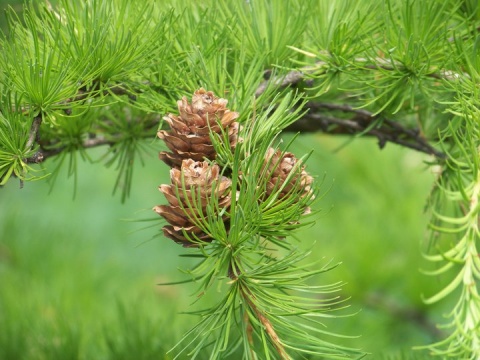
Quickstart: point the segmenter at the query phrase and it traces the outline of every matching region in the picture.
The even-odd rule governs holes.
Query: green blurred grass
[[[160,287],[155,284],[184,278],[177,268],[188,268],[190,260],[178,257],[186,250],[166,239],[154,236],[159,233],[160,221],[142,223],[137,220],[155,217],[151,210],[153,206],[164,201],[157,189],[158,184],[168,182],[168,171],[152,153],[145,166],[136,168],[131,198],[124,204],[111,195],[115,174],[99,165],[80,164],[77,197],[73,201],[73,182],[62,174],[50,195],[47,181],[27,183],[21,191],[13,180],[0,192],[0,359],[162,359],[165,353],[193,323],[194,319],[178,313],[191,309],[193,286]],[[332,320],[327,326],[341,333],[362,336],[341,341],[374,354],[372,359],[407,351],[414,345],[426,344],[433,339],[430,324],[440,315],[440,309],[422,305],[420,294],[433,294],[438,285],[418,272],[423,263],[420,252],[428,218],[422,212],[433,178],[422,163],[423,156],[391,145],[380,151],[373,140],[359,139],[337,153],[333,151],[346,140],[321,136],[301,136],[291,150],[299,155],[314,149],[308,165],[308,171],[324,180],[323,189],[331,187],[317,205],[322,208],[316,225],[297,234],[301,245],[308,249],[315,240],[312,256],[322,262],[343,263],[334,270],[318,278],[320,283],[346,282],[342,296],[351,297],[349,313],[359,312],[354,316]],[[215,298],[215,287],[206,300]]]
[[[59,180],[50,196],[47,182],[27,183],[24,189],[18,190],[18,183],[13,182],[1,190],[0,221],[0,281],[2,288],[0,299],[0,345],[0,355],[11,342],[8,337],[22,338],[26,345],[16,348],[26,354],[13,357],[3,355],[2,359],[32,358],[49,359],[54,347],[69,347],[69,337],[78,342],[78,353],[70,358],[103,358],[96,354],[112,352],[107,348],[106,336],[116,344],[110,346],[127,346],[118,342],[127,337],[125,331],[148,334],[147,341],[163,355],[167,346],[163,342],[175,335],[175,328],[171,329],[172,305],[187,306],[189,302],[181,288],[159,287],[155,284],[177,276],[175,268],[179,263],[178,255],[181,249],[167,241],[151,240],[159,229],[137,231],[144,225],[123,220],[153,217],[151,207],[162,200],[156,186],[167,177],[167,172],[152,155],[149,174],[138,173],[132,200],[121,206],[119,199],[110,196],[115,175],[99,166],[81,165],[77,199],[72,200],[72,182]]]

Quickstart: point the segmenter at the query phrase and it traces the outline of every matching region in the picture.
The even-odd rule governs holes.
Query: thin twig
[[[99,88],[101,85],[101,83],[94,83],[92,87],[88,89],[86,88],[81,88],[75,96],[66,102],[81,102],[85,100],[90,97],[106,96],[112,94],[119,96],[126,95],[132,100],[136,100],[136,94],[126,89],[125,85],[120,83],[103,90],[99,92]],[[147,85],[150,83],[146,82],[142,85]]]
[[[304,73],[300,71],[292,71],[283,76],[275,76],[269,79],[262,82],[257,89],[254,96],[259,97],[266,90],[268,86],[273,86],[277,88],[284,88],[288,86],[292,86],[304,80]]]
[[[248,287],[244,286],[242,283],[238,283],[240,293],[245,302],[255,314],[257,318],[263,326],[271,340],[281,359],[289,360],[290,357],[284,348],[279,337],[270,321],[258,307],[254,302],[255,296]],[[229,267],[228,274],[229,278],[233,281],[240,281],[238,276],[244,272],[241,269],[238,262],[232,262]],[[244,318],[249,344],[252,345],[253,343],[252,333],[253,329],[247,313],[245,313]]]
[[[67,147],[60,147],[47,150],[40,150],[35,153],[32,157],[25,159],[26,163],[39,163],[44,161],[48,158],[59,154],[67,150]],[[85,149],[90,148],[106,145],[111,145],[115,144],[118,140],[114,138],[110,139],[106,139],[101,137],[97,137],[95,138],[86,140],[82,143],[81,147]]]
[[[26,145],[26,149],[31,149],[36,141],[38,137],[39,131],[40,126],[42,122],[42,117],[39,115],[34,118],[31,126],[29,136]]]
[[[67,146],[59,146],[53,142],[47,143],[40,143],[40,150],[38,151],[32,156],[24,160],[27,163],[40,163],[51,157],[55,156],[65,151],[71,151],[72,148]],[[94,132],[89,139],[84,140],[78,148],[88,149],[106,145],[113,145],[125,139],[125,135],[123,133],[113,134],[109,134],[108,139],[102,136],[96,135]],[[158,128],[158,119],[153,119],[150,121],[145,123],[145,130],[142,134],[141,138],[147,139],[151,139],[153,135],[147,130],[152,129],[152,130]]]
[[[250,308],[255,314],[267,333],[272,342],[272,343],[281,359],[287,360],[291,358],[286,351],[281,341],[272,324],[268,318],[264,314],[256,305],[251,299],[256,297],[252,294],[251,294],[250,290],[240,286],[240,292],[243,298]]]
[[[42,117],[43,116],[39,115],[35,117],[34,116],[30,130],[29,136],[27,140],[26,147],[27,151],[31,149],[34,145],[34,143],[38,141],[39,135],[39,129],[42,122]],[[40,155],[39,157],[35,156],[36,154],[31,158],[35,161],[31,161],[37,163],[43,161],[43,160]],[[20,188],[23,188],[24,184],[24,183],[23,179],[20,179]],[[24,159],[26,160],[24,161],[28,163],[28,159]]]
[[[294,70],[282,75],[273,76],[260,83],[255,93],[255,97],[259,97],[269,86],[273,86],[277,88],[285,88],[289,86],[294,86],[303,81],[311,80],[311,75],[320,72],[322,72],[328,68],[328,63],[324,61],[318,61],[313,65],[304,67],[299,70]],[[352,63],[359,67],[357,69],[376,70],[394,71],[403,70],[408,71],[407,67],[401,63],[392,61],[384,58],[377,58],[372,59],[362,58],[355,58]],[[450,81],[456,80],[461,77],[469,77],[468,74],[454,72],[454,71],[446,69],[439,69],[441,70],[428,72],[425,76],[438,80],[442,79]]]

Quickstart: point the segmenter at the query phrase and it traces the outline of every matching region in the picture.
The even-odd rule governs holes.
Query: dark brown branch
[[[411,129],[404,127],[397,122],[387,119],[382,118],[367,111],[362,109],[355,109],[348,105],[340,104],[317,103],[311,102],[306,105],[311,110],[299,120],[286,129],[288,131],[309,132],[322,131],[329,134],[340,134],[355,135],[359,134],[377,137],[380,148],[383,148],[387,142],[390,142],[428,154],[436,156],[438,158],[445,158],[445,154],[437,150],[423,137],[418,129]],[[352,115],[349,119],[338,118],[324,113],[329,111],[339,111]]]
[[[384,119],[365,110],[355,109],[348,105],[328,104],[310,102],[307,106],[311,109],[302,118],[285,130],[290,131],[308,132],[321,131],[330,134],[343,134],[354,135],[361,134],[378,138],[380,148],[384,147],[386,143],[390,142],[441,158],[445,158],[445,154],[436,149],[423,137],[418,129],[409,129],[392,120]],[[278,88],[295,87],[298,83],[310,81],[310,75],[328,65],[325,61],[319,61],[313,66],[304,68],[299,71],[292,71],[287,74],[269,77],[258,86],[255,94],[258,98],[270,85]],[[387,59],[380,58],[374,59],[357,58],[355,61],[359,67],[363,69],[393,71],[397,69],[406,69],[403,64],[395,63]],[[460,74],[443,69],[426,75],[433,79],[452,80],[466,74]],[[351,114],[350,119],[336,118],[324,113],[330,111],[339,111]]]

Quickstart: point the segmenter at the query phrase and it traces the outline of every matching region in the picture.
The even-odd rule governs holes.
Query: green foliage
[[[312,279],[318,272],[297,264],[305,254],[283,239],[301,228],[301,211],[313,198],[281,203],[275,193],[263,202],[256,202],[267,179],[262,169],[264,152],[269,146],[282,147],[280,132],[296,122],[339,115],[334,126],[330,124],[319,126],[330,133],[340,132],[348,111],[332,110],[308,118],[318,104],[342,105],[347,102],[354,116],[361,109],[375,115],[356,135],[381,131],[386,122],[433,143],[444,153],[429,162],[438,176],[427,207],[432,216],[430,228],[432,236],[425,257],[434,264],[429,274],[451,279],[434,296],[427,295],[427,303],[456,298],[449,314],[445,338],[428,347],[434,355],[477,359],[480,323],[477,283],[480,271],[478,260],[479,140],[478,45],[479,1],[402,0],[350,1],[212,1],[144,1],[140,5],[124,0],[98,1],[60,0],[57,6],[27,4],[20,16],[12,9],[7,11],[8,27],[0,40],[0,185],[5,185],[14,177],[23,182],[48,176],[53,183],[64,167],[77,184],[78,164],[84,161],[101,163],[116,170],[115,190],[122,189],[122,201],[129,196],[136,162],[151,154],[151,143],[165,113],[175,111],[175,101],[202,86],[229,100],[230,108],[239,112],[243,141],[232,154],[225,145],[227,133],[212,139],[219,154],[217,161],[231,173],[238,194],[231,207],[232,227],[226,231],[213,198],[206,215],[196,220],[218,240],[202,250],[192,274],[204,292],[215,282],[222,283],[225,300],[200,313],[202,322],[184,339],[192,346],[184,349],[197,356],[205,346],[211,346],[213,359],[229,351],[239,351],[248,359],[250,347],[266,357],[289,349],[333,356],[350,356],[349,350],[323,348],[323,338],[310,336],[309,320],[319,314],[309,301],[325,289],[314,287]],[[56,346],[45,350],[46,357],[55,358],[64,345],[72,350],[71,357],[75,359],[79,345],[75,329],[59,323],[59,331],[65,334]],[[2,348],[8,358],[10,349],[24,346],[16,338],[25,328],[21,321],[17,327],[10,326]],[[285,339],[280,347],[266,324],[273,324]],[[36,164],[55,156],[55,168]],[[112,354],[119,349],[113,336],[108,342]],[[231,330],[244,324],[253,328],[244,327],[238,339]],[[88,148],[102,146],[103,152],[93,156]],[[286,317],[285,313],[295,314],[296,328]],[[295,306],[288,302],[285,293],[292,290],[288,299],[299,300]],[[299,289],[310,293],[300,299],[295,292]],[[144,348],[157,348],[149,342]]]
[[[479,335],[477,323],[480,319],[480,303],[476,284],[479,280],[480,274],[480,264],[477,247],[479,236],[478,228],[480,185],[478,155],[479,144],[477,115],[478,111],[469,96],[460,98],[457,103],[452,106],[459,117],[454,118],[445,133],[450,136],[455,145],[449,153],[444,169],[445,175],[439,178],[432,199],[432,222],[430,226],[435,235],[442,234],[453,242],[440,244],[433,242],[439,254],[433,255],[426,255],[426,259],[437,265],[428,274],[435,276],[446,274],[452,279],[438,293],[426,299],[426,303],[433,303],[442,300],[451,294],[457,297],[457,302],[447,317],[450,321],[441,327],[451,330],[450,336],[431,347],[433,353],[442,356],[454,356],[458,358],[476,358],[472,350],[479,341]]]
[[[31,148],[31,144],[29,140],[29,136],[30,122],[33,120],[31,116],[27,117],[16,110],[20,107],[18,99],[12,102],[9,94],[5,94],[0,100],[0,108],[5,109],[0,115],[0,185],[4,185],[12,175],[17,177],[22,180],[33,180],[39,178],[31,175],[35,170],[30,167],[25,160],[34,154],[34,149]]]

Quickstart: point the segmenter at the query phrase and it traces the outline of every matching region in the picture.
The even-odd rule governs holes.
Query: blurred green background
[[[164,200],[156,187],[168,181],[168,171],[153,153],[144,166],[136,168],[131,198],[124,204],[111,194],[116,174],[102,166],[80,163],[76,198],[73,199],[73,180],[62,174],[50,194],[47,181],[27,183],[22,190],[14,180],[0,190],[0,359],[162,359],[165,353],[196,320],[179,312],[192,309],[194,285],[158,286],[160,282],[184,279],[178,268],[188,268],[192,261],[178,256],[186,251],[168,239],[158,237],[161,221],[139,222],[143,219],[156,219],[150,208]],[[343,263],[334,270],[317,279],[323,284],[340,281],[346,282],[342,296],[351,298],[348,312],[356,315],[332,320],[326,325],[341,333],[362,336],[342,341],[374,354],[369,358],[378,358],[408,350],[414,345],[426,344],[438,335],[433,324],[442,310],[422,305],[420,294],[432,294],[438,285],[418,272],[423,263],[420,251],[428,218],[422,211],[433,180],[422,161],[426,158],[412,151],[389,145],[381,151],[372,139],[357,140],[340,151],[335,151],[346,139],[316,135],[300,136],[292,151],[299,155],[314,149],[307,169],[324,182],[325,196],[317,203],[322,209],[315,226],[298,233],[299,242],[307,248],[315,241],[312,256],[324,262]],[[47,168],[56,165],[54,160],[47,163]],[[101,148],[91,154],[101,153]]]
[[[137,165],[130,199],[124,204],[112,192],[116,174],[113,170],[80,162],[76,195],[74,200],[74,182],[64,171],[51,191],[48,181],[28,183],[21,190],[18,183],[11,181],[0,192],[0,360],[33,359],[158,359],[174,357],[165,354],[195,322],[194,318],[179,313],[192,309],[195,285],[157,286],[158,283],[184,279],[180,270],[192,266],[191,260],[179,257],[186,250],[159,235],[161,223],[151,210],[154,205],[165,202],[156,186],[168,182],[168,171],[153,152],[143,168]],[[434,178],[423,162],[428,157],[391,145],[380,151],[373,139],[360,139],[337,151],[348,139],[318,135],[301,135],[291,150],[299,156],[313,149],[308,166],[309,173],[324,181],[322,188],[327,194],[316,204],[322,209],[315,225],[298,234],[299,243],[307,249],[314,243],[312,256],[322,262],[342,263],[335,269],[318,278],[320,283],[345,282],[342,297],[350,297],[348,310],[353,316],[333,319],[326,325],[338,333],[362,336],[340,340],[345,344],[371,352],[369,359],[391,359],[410,350],[412,346],[426,344],[440,336],[434,325],[440,319],[443,308],[422,305],[421,294],[430,295],[440,286],[418,271],[424,264],[421,255],[428,219],[423,209]],[[53,158],[45,164],[47,172],[56,165]],[[214,300],[216,288],[203,301]],[[90,152],[93,157],[101,155],[101,148]],[[0,1],[1,9],[12,1]]]

